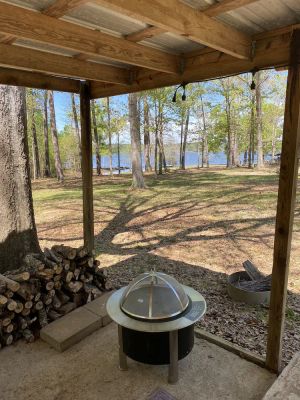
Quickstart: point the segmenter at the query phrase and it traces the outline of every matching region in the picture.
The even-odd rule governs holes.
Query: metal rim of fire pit
[[[184,291],[190,300],[190,304],[187,310],[180,315],[178,315],[176,319],[165,321],[139,320],[131,317],[121,310],[120,303],[127,286],[121,288],[112,294],[108,300],[107,305],[107,311],[109,315],[117,324],[129,329],[144,332],[166,332],[181,329],[196,323],[206,312],[206,302],[202,295],[192,288],[184,285],[181,285]]]
[[[173,277],[164,273],[154,271],[150,271],[139,275],[129,284],[124,292],[120,301],[120,306],[123,312],[134,318],[150,321],[167,320],[165,319],[173,318],[183,313],[188,308],[190,301],[181,284]]]

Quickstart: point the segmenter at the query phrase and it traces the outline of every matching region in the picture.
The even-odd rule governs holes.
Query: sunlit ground
[[[181,281],[192,285],[206,295],[208,302],[208,314],[201,326],[234,342],[264,354],[267,317],[267,310],[261,306],[252,308],[232,304],[226,292],[226,275],[242,269],[242,262],[249,258],[266,274],[271,273],[278,180],[277,168],[270,168],[258,171],[241,168],[230,170],[218,168],[201,169],[182,172],[172,172],[158,178],[150,174],[146,178],[148,189],[144,191],[130,191],[131,180],[130,175],[94,177],[95,238],[97,255],[103,267],[109,267],[111,279],[115,285],[126,284],[128,280],[140,271],[154,267],[173,273]],[[66,243],[76,246],[82,244],[82,199],[81,180],[71,175],[61,187],[55,180],[43,180],[33,183],[35,214],[41,246],[50,246],[56,243]],[[294,294],[289,302],[288,324],[291,324],[291,336],[285,359],[289,359],[296,341],[300,324],[298,295],[300,290],[300,234],[299,203],[297,203],[292,249],[289,288]],[[256,334],[256,341],[250,338]]]

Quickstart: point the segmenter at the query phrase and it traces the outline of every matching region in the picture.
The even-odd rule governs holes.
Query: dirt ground
[[[157,388],[164,389],[178,400],[260,400],[274,381],[275,376],[269,372],[219,347],[199,339],[195,339],[195,345],[192,353],[179,362],[179,382],[175,385],[167,384],[168,367],[147,365],[128,360],[128,371],[119,371],[118,363],[117,327],[112,323],[97,331],[63,353],[58,353],[40,340],[31,344],[20,342],[1,351],[0,358],[0,400],[143,400],[147,400],[148,396]]]
[[[171,172],[161,177],[147,176],[148,189],[144,191],[131,191],[129,175],[94,177],[95,236],[96,250],[102,267],[108,269],[109,282],[112,286],[119,287],[126,284],[138,273],[153,268],[173,274],[180,282],[193,286],[205,296],[208,304],[208,312],[199,325],[211,332],[260,354],[265,355],[268,310],[262,306],[251,307],[241,303],[234,303],[227,294],[226,281],[229,274],[242,269],[242,262],[249,258],[266,274],[271,273],[278,180],[276,169],[266,169],[259,171],[244,169],[227,170],[219,168]],[[34,202],[38,232],[42,247],[64,242],[76,246],[82,244],[82,207],[80,179],[70,176],[62,187],[53,180],[42,180],[33,184]],[[300,234],[299,203],[297,203],[292,247],[287,316],[287,324],[284,341],[284,362],[289,361],[296,350],[300,350]]]

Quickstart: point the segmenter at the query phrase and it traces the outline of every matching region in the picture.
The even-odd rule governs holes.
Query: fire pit
[[[178,361],[188,355],[194,346],[194,325],[204,314],[206,310],[206,303],[203,297],[192,288],[182,285],[172,277],[163,273],[152,271],[141,274],[133,280],[131,284],[116,291],[109,299],[107,305],[107,311],[111,318],[118,324],[119,346],[119,357],[120,369],[127,370],[127,356],[137,361],[149,364],[169,364],[169,383],[175,383],[178,379]]]

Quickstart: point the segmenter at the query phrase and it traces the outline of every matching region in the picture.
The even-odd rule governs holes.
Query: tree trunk
[[[255,126],[255,116],[254,112],[255,102],[255,96],[256,95],[252,94],[251,99],[251,114],[250,129],[249,134],[250,132],[249,148],[248,167],[251,168],[254,166],[254,146]]]
[[[229,94],[227,93],[225,97],[226,101],[226,108],[227,128],[227,134],[228,138],[227,151],[227,166],[228,168],[232,168],[233,166],[233,149],[234,149],[233,145],[233,141],[231,125],[231,109],[230,105]]]
[[[46,90],[44,93],[44,114],[43,119],[44,119],[43,123],[44,127],[44,159],[45,157],[44,164],[44,177],[50,177],[51,175],[50,163],[49,146],[49,139],[48,118],[48,93]]]
[[[262,130],[262,104],[261,87],[262,83],[261,80],[261,76],[262,72],[260,71],[259,70],[256,74],[256,89],[255,93],[256,97],[256,120],[257,142],[257,167],[259,168],[263,167],[264,163],[263,156],[263,151]]]
[[[81,147],[81,140],[79,126],[78,118],[75,100],[75,96],[74,93],[71,93],[72,110],[74,122],[76,138],[78,147],[79,162],[81,163],[82,152]]]
[[[101,175],[101,159],[99,141],[99,137],[98,133],[96,117],[95,106],[95,100],[92,100],[91,102],[92,120],[94,135],[95,148],[96,162],[96,167],[97,175]]]
[[[31,124],[32,132],[32,147],[33,167],[33,178],[35,179],[39,179],[41,175],[40,172],[40,168],[39,153],[36,128],[35,113],[34,106],[33,104],[32,115],[32,126]]]
[[[181,114],[181,118],[180,133],[180,160],[179,165],[180,163],[180,168],[183,169],[182,162],[183,145],[184,128],[184,114],[182,110]]]
[[[140,133],[138,123],[139,122],[137,105],[138,101],[137,94],[133,93],[128,95],[129,107],[129,114],[130,130],[131,142],[132,164],[132,188],[137,189],[141,189],[145,188],[144,178],[143,176],[141,160],[141,148]]]
[[[120,134],[121,133],[117,132],[117,151],[118,167],[118,173],[120,176],[121,170],[120,155]]]
[[[145,167],[145,171],[150,172],[148,171],[152,171],[150,156],[150,140],[149,119],[149,107],[146,95],[143,100],[144,112],[144,151]]]
[[[111,177],[113,175],[112,158],[112,144],[111,125],[111,114],[110,103],[110,99],[111,98],[107,97],[107,126],[108,130],[109,148],[109,165],[110,173]]]
[[[186,153],[186,148],[187,140],[189,125],[190,109],[187,109],[186,116],[185,124],[184,129],[184,133],[182,147],[182,151],[181,168],[184,169],[185,169]]]
[[[208,150],[208,135],[206,121],[206,117],[204,107],[203,99],[201,94],[200,93],[201,107],[202,114],[203,128],[203,143],[202,166],[203,168],[205,164],[206,167],[209,167],[209,163],[208,158],[209,157]]]
[[[53,91],[49,91],[49,103],[50,117],[50,121],[52,140],[54,152],[55,165],[57,180],[58,178],[59,182],[63,182],[64,181],[64,177],[62,165],[60,155],[57,130],[56,124],[56,120],[54,104],[54,100]]]
[[[200,169],[200,144],[201,136],[199,131],[198,135],[197,148],[197,168]]]
[[[20,266],[25,255],[30,252],[40,252],[34,217],[30,178],[27,136],[25,88],[0,85],[0,196],[1,200],[0,205],[0,273],[9,270],[15,269]]]

